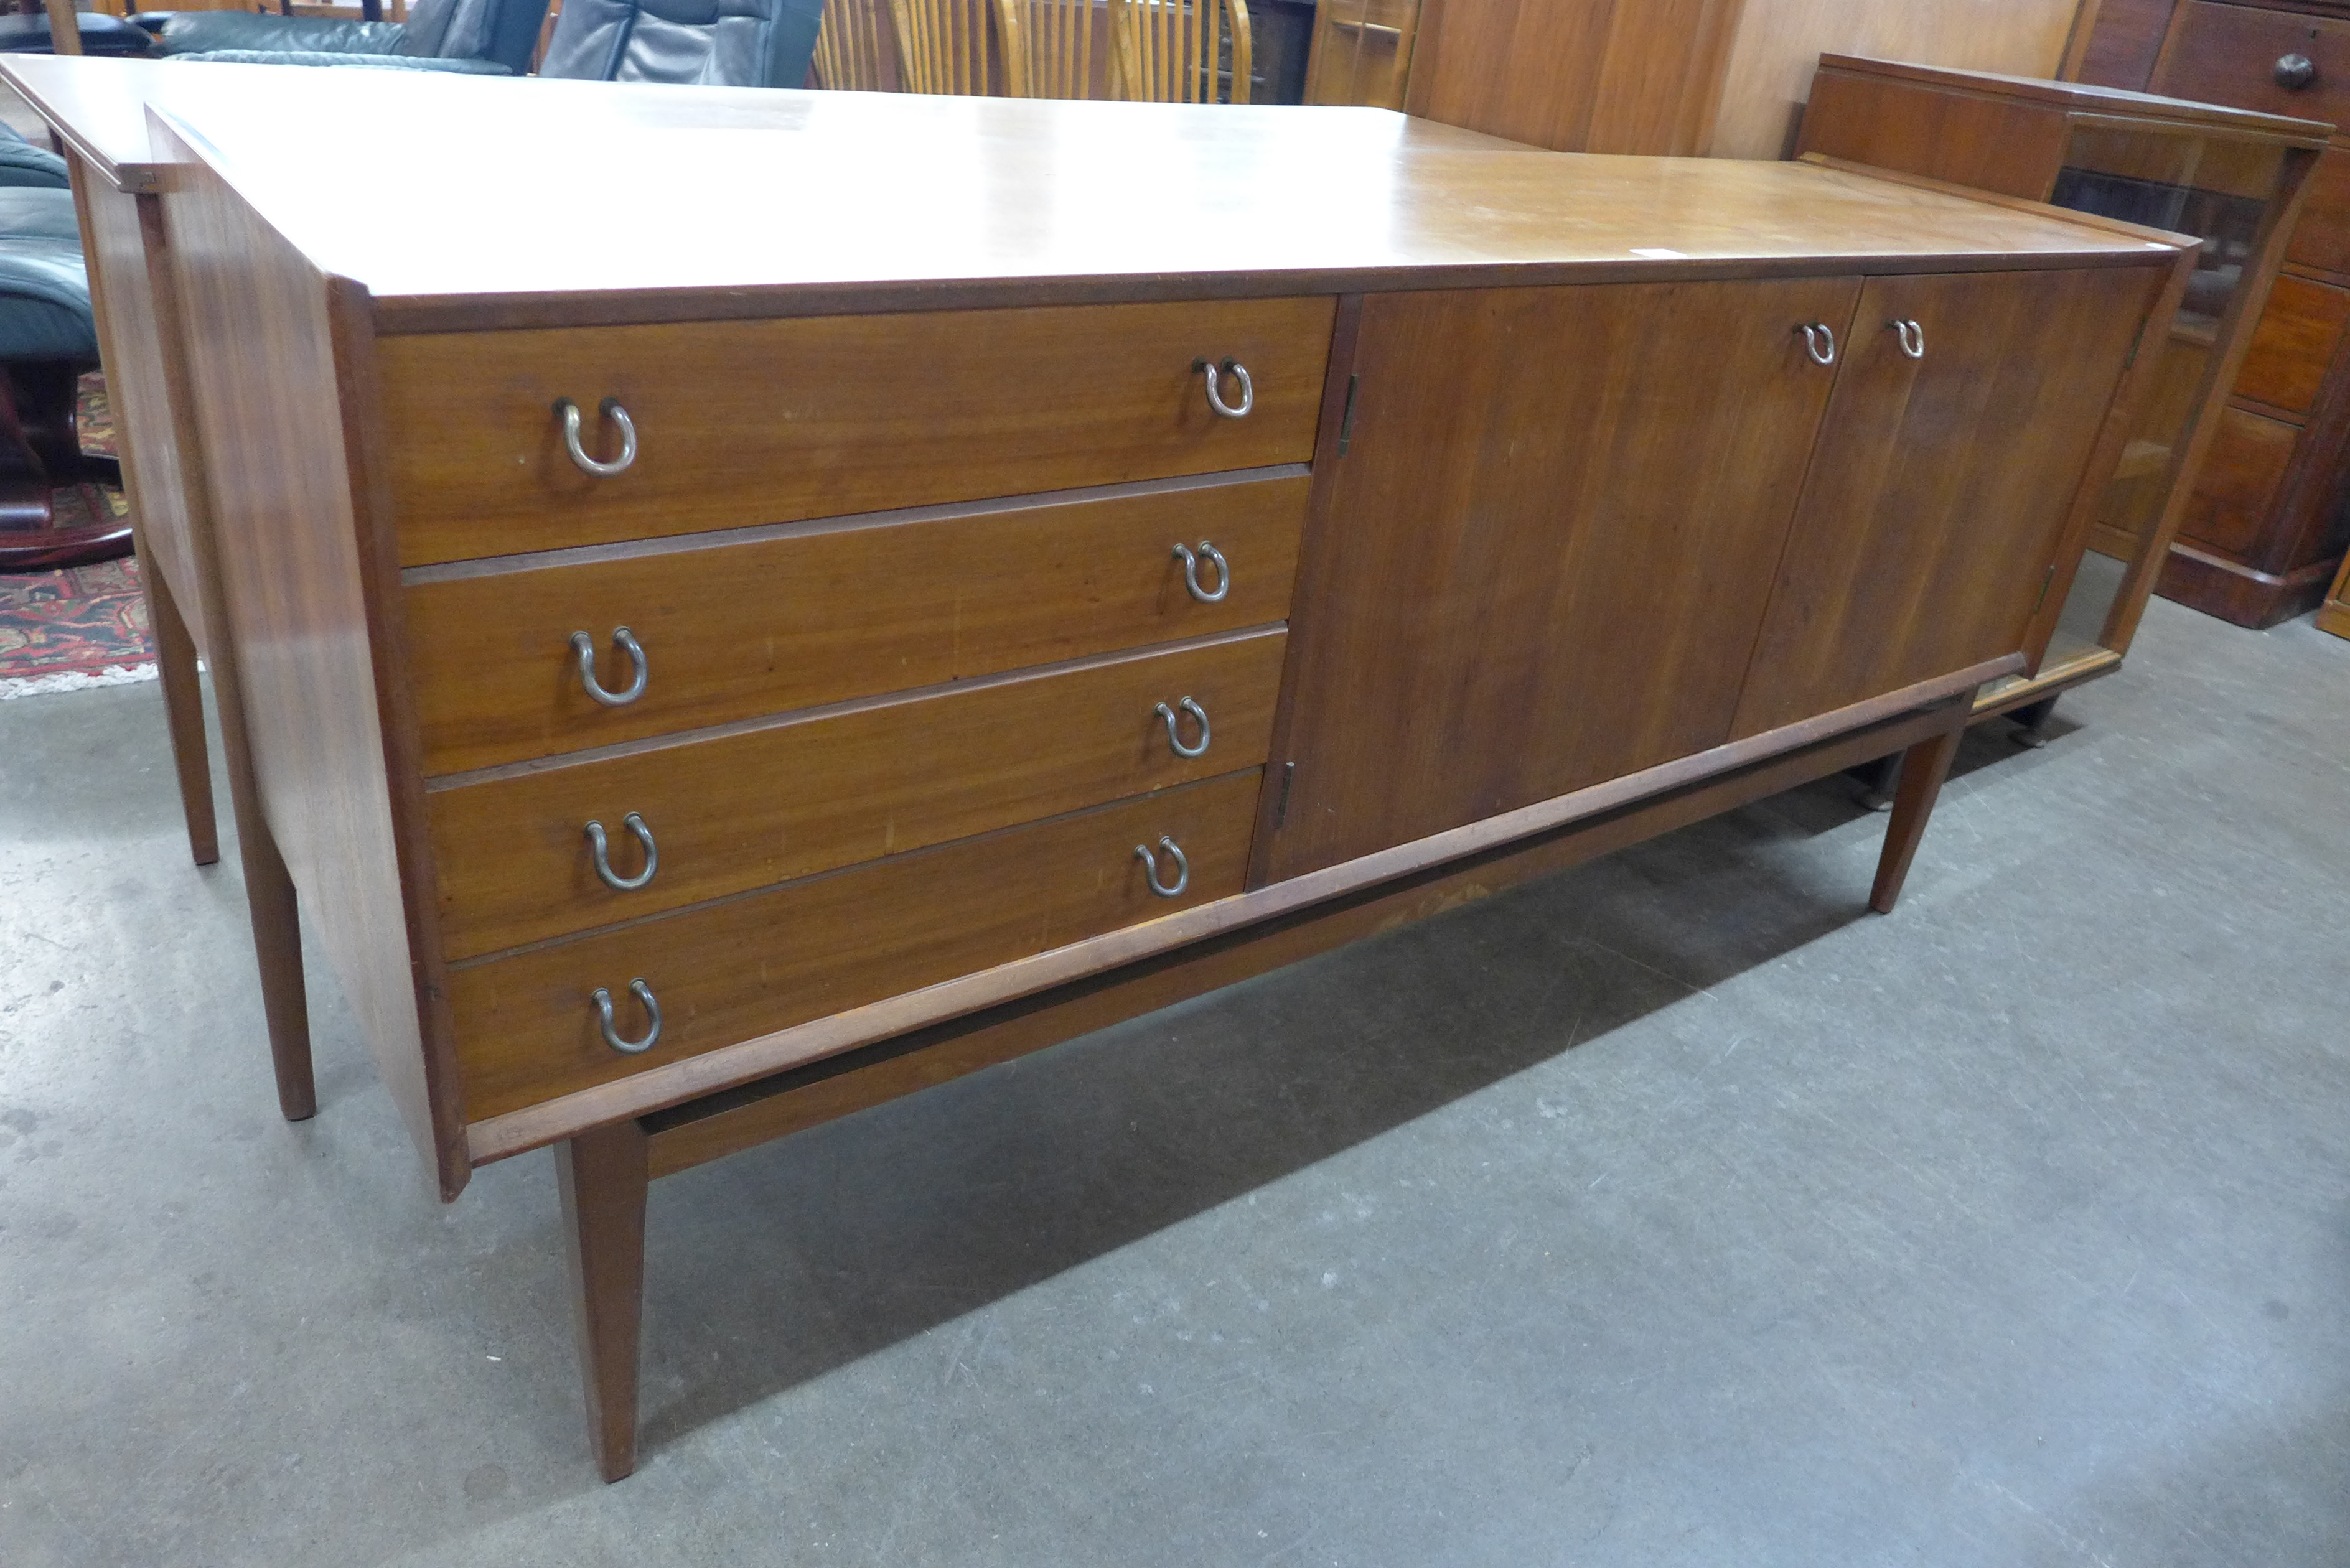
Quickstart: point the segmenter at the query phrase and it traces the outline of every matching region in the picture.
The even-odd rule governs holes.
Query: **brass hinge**
[[[2045,600],[2053,585],[2053,580],[2057,569],[2056,564],[2052,563],[2048,567],[2038,597],[2033,613],[2036,616],[2044,606]]]
[[[1281,792],[1277,801],[1275,820],[1273,826],[1277,832],[1282,828],[1285,821],[1296,765],[1294,761],[1284,764]]]
[[[1360,374],[1354,374],[1350,378],[1337,448],[1337,455],[1342,457],[1347,454],[1351,442],[1351,436],[1360,380]]]

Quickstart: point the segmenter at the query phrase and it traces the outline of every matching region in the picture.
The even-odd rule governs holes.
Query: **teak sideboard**
[[[1053,1043],[1895,750],[1908,757],[1871,902],[1892,908],[1978,688],[2038,656],[2194,254],[2158,233],[1825,167],[1461,151],[1292,109],[1235,140],[1209,108],[962,104],[955,145],[875,133],[895,109],[780,93],[717,111],[690,90],[640,89],[617,138],[615,100],[466,78],[411,87],[402,160],[354,183],[333,109],[288,140],[261,78],[153,85],[152,151],[100,166],[105,62],[25,60],[5,67],[76,149],[95,231],[152,202],[148,248],[94,246],[113,330],[140,317],[201,482],[260,835],[289,877],[446,1198],[483,1162],[553,1144],[569,1234],[593,1445],[607,1478],[632,1469],[645,1196],[650,1179]],[[287,1107],[307,1113],[307,1048],[289,1027],[274,1039]],[[256,919],[265,977],[300,970],[292,926]],[[747,202],[744,169],[792,169],[788,203]]]

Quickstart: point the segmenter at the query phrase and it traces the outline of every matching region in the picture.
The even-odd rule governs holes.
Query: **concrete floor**
[[[0,703],[0,1564],[2344,1564],[2350,1549],[2350,647],[2300,625],[2251,635],[2158,602],[2128,668],[2066,700],[2044,751],[1975,737],[1894,918],[1861,912],[1881,823],[1825,784],[1409,930],[659,1185],[652,1198],[643,1469],[607,1489],[586,1458],[547,1156],[487,1168],[453,1208],[436,1205],[330,982],[316,986],[323,1114],[297,1128],[275,1115],[235,871],[186,863],[154,686]]]

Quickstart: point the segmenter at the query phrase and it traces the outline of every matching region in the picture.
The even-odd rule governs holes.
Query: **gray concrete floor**
[[[2043,752],[1972,739],[1896,917],[1862,912],[1880,829],[1835,782],[1790,794],[1570,875],[656,1186],[651,1207],[643,1469],[607,1489],[586,1458],[547,1156],[487,1168],[456,1206],[436,1205],[330,982],[316,987],[323,1114],[299,1127],[276,1116],[234,861],[201,874],[186,862],[154,686],[0,703],[0,1564],[2344,1564],[2350,1538],[2350,648],[2303,625],[2251,635],[2158,602],[2128,668],[2066,700]]]

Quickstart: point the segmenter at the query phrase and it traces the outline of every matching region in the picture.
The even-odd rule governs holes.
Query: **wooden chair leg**
[[[649,1179],[647,1138],[637,1122],[631,1120],[591,1130],[556,1146],[556,1168],[565,1224],[590,1443],[602,1475],[608,1483],[634,1471],[643,1272],[644,1225]]]
[[[1971,697],[1955,706],[1950,729],[1911,746],[1902,754],[1898,789],[1870,901],[1874,910],[1887,914],[1894,909],[1971,713]]]
[[[213,865],[219,858],[217,826],[195,647],[171,588],[153,560],[143,561],[142,584],[150,610],[169,732],[192,857],[199,866]]]

